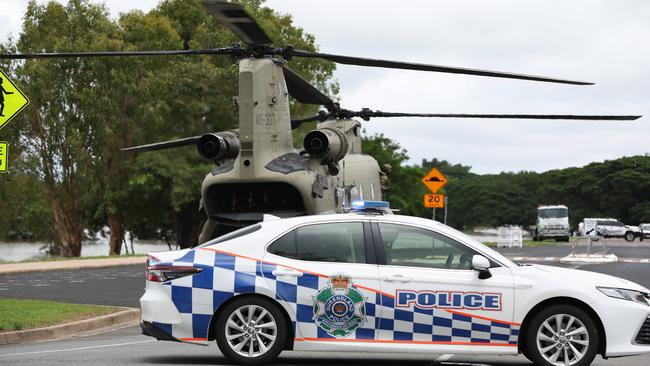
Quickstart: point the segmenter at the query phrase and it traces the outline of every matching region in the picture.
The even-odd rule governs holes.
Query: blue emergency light
[[[351,202],[351,206],[353,210],[379,209],[389,209],[390,207],[389,202],[385,201],[368,201],[356,200]]]

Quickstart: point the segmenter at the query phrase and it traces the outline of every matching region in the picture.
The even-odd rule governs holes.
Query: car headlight
[[[639,303],[645,305],[650,305],[649,298],[650,300],[650,294],[638,291],[619,288],[597,287],[601,292],[610,297],[622,299],[631,301]]]

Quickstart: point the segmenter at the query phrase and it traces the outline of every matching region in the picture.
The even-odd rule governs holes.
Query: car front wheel
[[[635,236],[633,232],[627,232],[625,235],[625,240],[629,242],[632,242],[634,240]]]
[[[282,313],[279,307],[269,300],[258,297],[245,297],[234,301],[226,306],[220,313],[216,323],[216,341],[221,351],[230,362],[242,365],[253,365],[269,363],[277,357],[284,347],[287,337],[288,329]]]
[[[596,324],[589,314],[576,307],[568,305],[553,305],[541,311],[533,317],[527,328],[526,339],[526,350],[525,354],[535,365],[556,366],[586,366],[591,364],[599,348],[599,336]]]

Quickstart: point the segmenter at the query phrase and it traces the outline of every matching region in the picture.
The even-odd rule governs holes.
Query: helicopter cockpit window
[[[259,223],[254,225],[250,225],[224,235],[218,237],[197,247],[203,247],[216,244],[237,238],[247,235],[259,230],[262,227]]]

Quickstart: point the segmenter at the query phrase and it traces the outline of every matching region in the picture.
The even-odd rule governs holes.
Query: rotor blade
[[[301,103],[320,105],[324,106],[329,110],[337,109],[335,103],[327,96],[308,82],[295,72],[286,66],[282,65],[283,70],[289,94]]]
[[[131,147],[121,149],[121,151],[128,152],[135,152],[154,151],[159,150],[179,147],[196,144],[202,136],[195,136],[191,137],[168,141],[149,144],[142,145]]]
[[[578,85],[593,85],[593,83],[553,78],[542,76],[509,73],[497,71],[452,67],[446,66],[415,63],[356,57],[321,53],[289,49],[285,49],[284,52],[293,57],[321,58],[342,64],[376,67],[400,69],[424,71],[461,74],[514,79],[537,81]]]
[[[448,118],[472,118],[495,119],[530,119],[553,120],[603,120],[626,121],[636,120],[642,116],[638,115],[585,115],[537,114],[439,114],[417,113],[406,113],[388,112],[364,110],[358,112],[352,112],[352,117],[359,117],[363,119],[367,119],[377,117],[425,117]]]
[[[207,11],[221,24],[233,32],[238,37],[247,44],[253,46],[271,45],[272,41],[256,22],[245,10],[240,4],[234,3],[230,3],[214,0],[204,0],[203,4]]]
[[[294,129],[300,126],[301,124],[309,122],[313,122],[317,121],[320,122],[324,121],[328,119],[330,115],[330,113],[323,111],[319,111],[319,114],[301,119],[291,120],[291,129]]]
[[[0,54],[0,59],[30,59],[51,58],[104,57],[129,56],[157,56],[180,55],[216,54],[214,55],[227,54],[232,54],[236,52],[236,49],[229,47],[225,48],[208,49],[192,50],[170,50],[148,51],[124,51],[88,52],[65,52],[43,53],[2,54]]]

